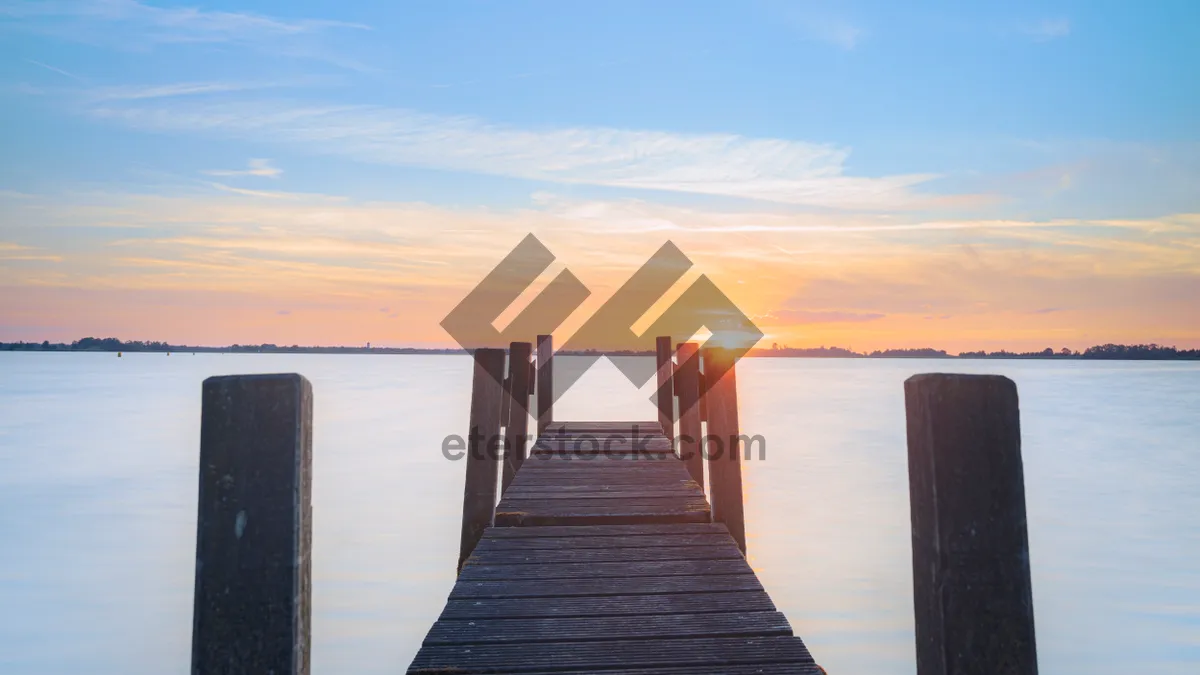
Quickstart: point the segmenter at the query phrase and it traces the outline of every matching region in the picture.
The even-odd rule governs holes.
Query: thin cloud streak
[[[25,58],[23,61],[74,80],[85,83],[86,79],[61,68],[44,63],[36,60]]]
[[[240,170],[205,170],[201,172],[206,175],[226,177],[242,177],[247,176],[276,178],[282,175],[283,171],[276,167],[272,166],[269,159],[257,158],[255,159],[250,159],[248,163],[248,168]]]
[[[29,20],[60,20],[94,24],[109,24],[131,27],[156,42],[220,42],[309,33],[334,28],[369,30],[367,25],[332,20],[308,19],[289,21],[253,13],[203,10],[191,7],[158,7],[131,0],[86,0],[81,2],[10,2],[0,7],[0,15]]]
[[[591,127],[538,130],[495,125],[473,117],[433,115],[406,109],[371,106],[303,105],[277,101],[233,103],[164,102],[153,106],[96,106],[91,114],[144,130],[190,132],[295,145],[309,151],[341,155],[367,162],[461,171],[561,183],[699,194],[828,208],[866,210],[927,208],[964,197],[921,194],[912,189],[938,176],[931,174],[861,177],[845,175],[845,163],[850,150],[830,144],[723,134],[690,134]]]

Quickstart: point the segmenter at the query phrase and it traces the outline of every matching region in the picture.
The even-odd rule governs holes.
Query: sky
[[[525,236],[532,233],[556,256],[553,265],[497,321],[510,321],[556,274],[569,269],[591,294],[554,334],[563,341],[668,240],[694,265],[634,330],[641,330],[704,274],[765,333],[761,346],[1053,350],[1113,342],[1200,345],[1200,2],[923,3],[919,2],[258,2],[0,1],[0,340],[69,341],[90,335],[211,345],[239,343],[454,346],[440,321]]]

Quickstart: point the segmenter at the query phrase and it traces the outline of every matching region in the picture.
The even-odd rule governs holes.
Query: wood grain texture
[[[444,672],[435,669],[452,667],[458,673],[557,671],[621,667],[690,666],[710,668],[710,672],[722,672],[723,667],[737,665],[767,665],[785,663],[812,664],[812,658],[800,638],[783,636],[728,637],[622,640],[596,642],[526,643],[512,644],[424,645],[410,668],[409,673]]]
[[[702,487],[662,434],[662,422],[550,422],[504,491],[493,521],[463,565],[443,610],[409,669],[410,673],[536,673],[679,674],[820,673],[804,645],[772,603],[725,523],[714,523]],[[608,450],[580,451],[596,437],[609,439]]]

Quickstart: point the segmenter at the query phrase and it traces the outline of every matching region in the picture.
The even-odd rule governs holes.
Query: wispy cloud
[[[54,66],[36,60],[25,58],[23,61],[77,81],[86,81],[82,77],[61,68]]]
[[[1055,39],[1067,37],[1071,32],[1071,21],[1066,18],[1047,18],[1036,21],[1023,23],[1018,26],[1018,30],[1027,36],[1037,41],[1050,41]]]
[[[830,144],[781,139],[751,138],[734,134],[692,134],[593,127],[525,129],[493,124],[474,117],[432,115],[402,108],[344,105],[306,105],[275,101],[229,103],[172,101],[150,106],[116,105],[94,107],[92,114],[145,130],[191,132],[294,145],[304,151],[337,154],[368,162],[461,171],[552,182],[692,193],[822,207],[862,209],[927,208],[946,198],[914,192],[912,188],[937,176],[930,174],[865,177],[846,175],[845,163],[850,149]]]
[[[158,85],[127,85],[95,88],[86,94],[94,101],[127,101],[234,92],[289,86],[289,82],[264,83],[242,82],[187,82]]]
[[[87,0],[72,2],[50,0],[43,2],[8,2],[0,7],[0,15],[29,20],[61,20],[83,24],[108,24],[126,26],[136,29],[149,39],[156,42],[220,42],[250,40],[267,36],[297,35],[335,28],[368,29],[365,25],[339,21],[315,19],[285,20],[254,13],[204,10],[192,7],[159,7],[131,0]]]
[[[213,176],[234,177],[250,176],[276,178],[282,174],[282,170],[271,165],[270,159],[250,159],[246,169],[234,170],[205,170],[200,173]]]
[[[370,30],[369,26],[357,23],[323,19],[285,19],[249,12],[210,10],[184,6],[162,7],[131,0],[84,0],[76,1],[50,0],[39,2],[19,0],[0,0],[0,18],[13,19],[5,24],[11,28],[62,40],[127,51],[149,51],[161,46],[180,45],[234,45],[277,56],[318,60],[349,69],[364,71],[373,69],[326,45],[336,32]]]

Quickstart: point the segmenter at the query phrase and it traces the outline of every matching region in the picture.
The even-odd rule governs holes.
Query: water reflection
[[[409,661],[453,582],[463,465],[441,457],[441,438],[466,431],[471,361],[462,357],[424,357],[200,354],[182,359],[149,354],[0,354],[0,608],[0,673],[84,672],[122,674],[188,672],[201,379],[212,374],[301,371],[314,385],[314,672],[393,673]],[[767,459],[745,465],[749,559],[778,605],[823,665],[839,673],[913,673],[911,581],[902,381],[916,371],[1000,372],[1013,378],[1020,388],[1035,605],[1042,673],[1195,673],[1200,659],[1200,461],[1195,440],[1200,434],[1200,367],[1184,363],[972,362],[747,359],[739,363],[743,431],[767,439]],[[558,418],[655,419],[650,385],[635,393],[620,371],[602,361],[558,402]]]

